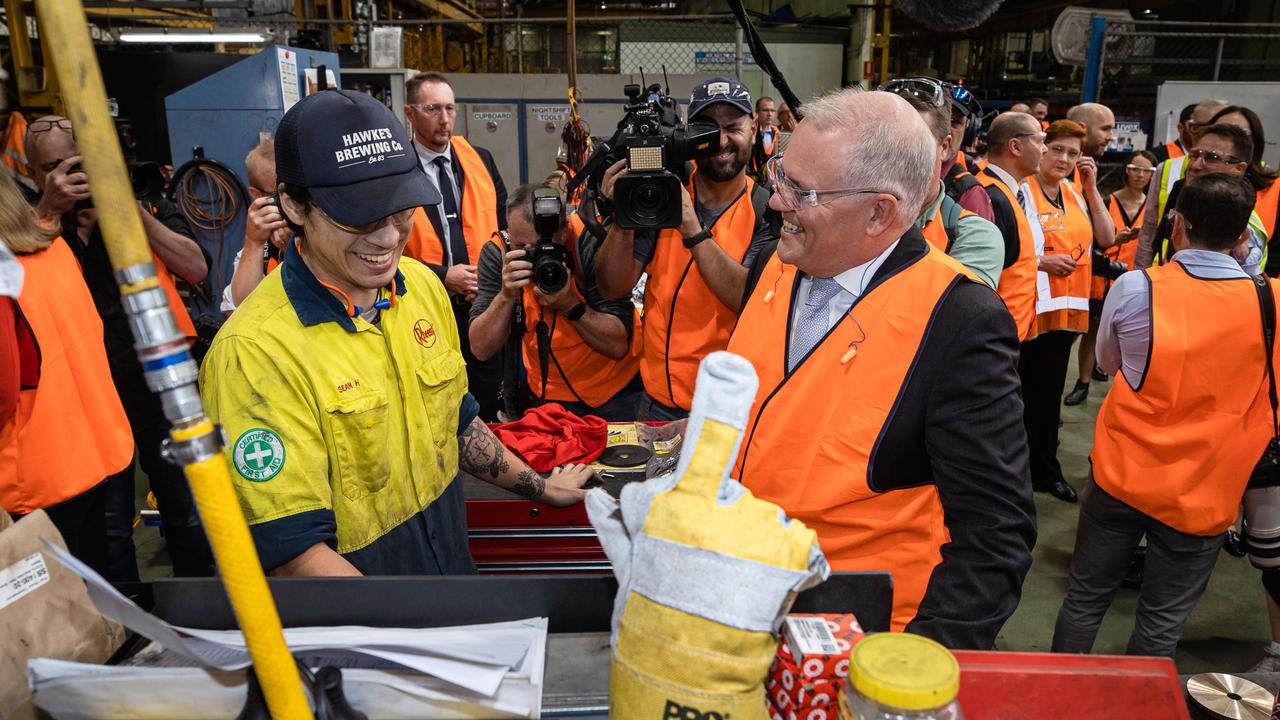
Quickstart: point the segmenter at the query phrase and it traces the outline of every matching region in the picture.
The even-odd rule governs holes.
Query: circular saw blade
[[[1220,718],[1231,720],[1269,720],[1276,697],[1259,685],[1235,676],[1223,673],[1204,673],[1189,677],[1186,687],[1189,694],[1202,708]]]

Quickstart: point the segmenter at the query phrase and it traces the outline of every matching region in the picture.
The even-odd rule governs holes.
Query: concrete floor
[[[1176,661],[1179,671],[1185,674],[1209,671],[1246,672],[1258,659],[1269,637],[1264,597],[1259,573],[1246,560],[1222,553],[1207,591],[1187,623]],[[1036,493],[1039,535],[1033,565],[1025,582],[1019,608],[1005,626],[996,643],[1001,650],[1048,651],[1058,610],[1065,592],[1070,558],[1074,543],[1078,505],[1064,503],[1046,494]],[[1068,481],[1079,490],[1088,474],[1088,455],[1092,445],[1094,420],[1110,383],[1094,383],[1086,404],[1064,408],[1059,455]],[[1096,653],[1123,654],[1132,628],[1138,592],[1121,588],[1104,622],[1094,649]],[[140,571],[144,581],[171,575],[171,570],[158,529],[140,524],[135,532]],[[141,475],[138,485],[139,508],[145,500],[146,483]],[[1074,386],[1076,370],[1074,352],[1066,389]]]

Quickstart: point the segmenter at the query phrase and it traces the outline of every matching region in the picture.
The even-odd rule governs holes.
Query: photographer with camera
[[[274,154],[274,139],[264,139],[244,158],[251,202],[247,212],[243,247],[237,253],[233,263],[233,277],[223,291],[220,309],[228,315],[259,285],[266,275],[276,268],[292,235],[281,212],[275,191],[276,181]]]
[[[518,362],[513,349],[520,348],[532,397],[539,402],[556,402],[577,415],[591,414],[613,421],[634,421],[639,392],[636,376],[639,364],[634,306],[628,298],[606,301],[596,288],[591,268],[594,248],[582,242],[581,226],[565,227],[563,202],[553,188],[528,184],[510,194],[507,207],[508,247],[504,249],[496,240],[483,248],[478,266],[478,293],[471,312],[470,341],[473,353],[483,361],[495,357],[509,341],[513,351],[503,364]]]
[[[697,160],[697,169],[680,191],[679,220],[660,230],[631,230],[615,221],[596,257],[595,268],[601,293],[608,298],[627,298],[643,273],[648,273],[644,299],[643,346],[640,367],[646,393],[636,413],[640,420],[674,420],[687,417],[700,361],[711,352],[725,349],[738,316],[747,280],[747,267],[763,248],[778,238],[768,211],[769,192],[746,176],[756,130],[750,94],[742,82],[721,76],[698,85],[690,95],[689,124],[714,124],[719,130],[718,152]],[[615,207],[644,206],[653,199],[646,184],[625,182],[636,169],[626,161],[618,161],[608,169],[601,184],[601,196]],[[662,196],[659,211],[675,214],[673,202]],[[625,196],[619,188],[625,185],[632,192]]]
[[[49,115],[30,123],[26,140],[27,156],[43,194],[34,209],[43,224],[61,223],[61,234],[77,257],[83,277],[102,321],[104,342],[112,377],[131,428],[141,463],[158,503],[176,576],[212,575],[212,556],[182,469],[161,457],[160,446],[171,430],[158,397],[148,388],[133,343],[133,338],[91,200],[88,178],[80,168],[81,159],[69,119]],[[196,331],[177,291],[170,270],[193,284],[205,279],[209,262],[178,208],[160,197],[140,204],[140,213],[160,283],[165,290],[179,329],[194,340]],[[119,581],[139,580],[132,535],[135,509],[134,474],[131,469],[114,477],[107,492],[108,579]]]

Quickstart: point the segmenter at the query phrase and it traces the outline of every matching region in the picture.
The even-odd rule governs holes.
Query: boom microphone
[[[916,21],[932,29],[942,31],[956,31],[972,29],[980,25],[992,16],[1004,0],[898,0],[894,5]]]

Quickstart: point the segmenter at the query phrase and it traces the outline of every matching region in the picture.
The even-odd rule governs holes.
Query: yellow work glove
[[[625,486],[618,502],[598,487],[587,494],[586,507],[620,583],[613,614],[610,717],[631,720],[767,720],[763,684],[777,648],[776,633],[796,594],[823,581],[830,572],[814,531],[787,517],[777,505],[758,499],[729,476],[759,383],[750,362],[726,351],[709,354],[700,367],[680,461],[674,473]]]

